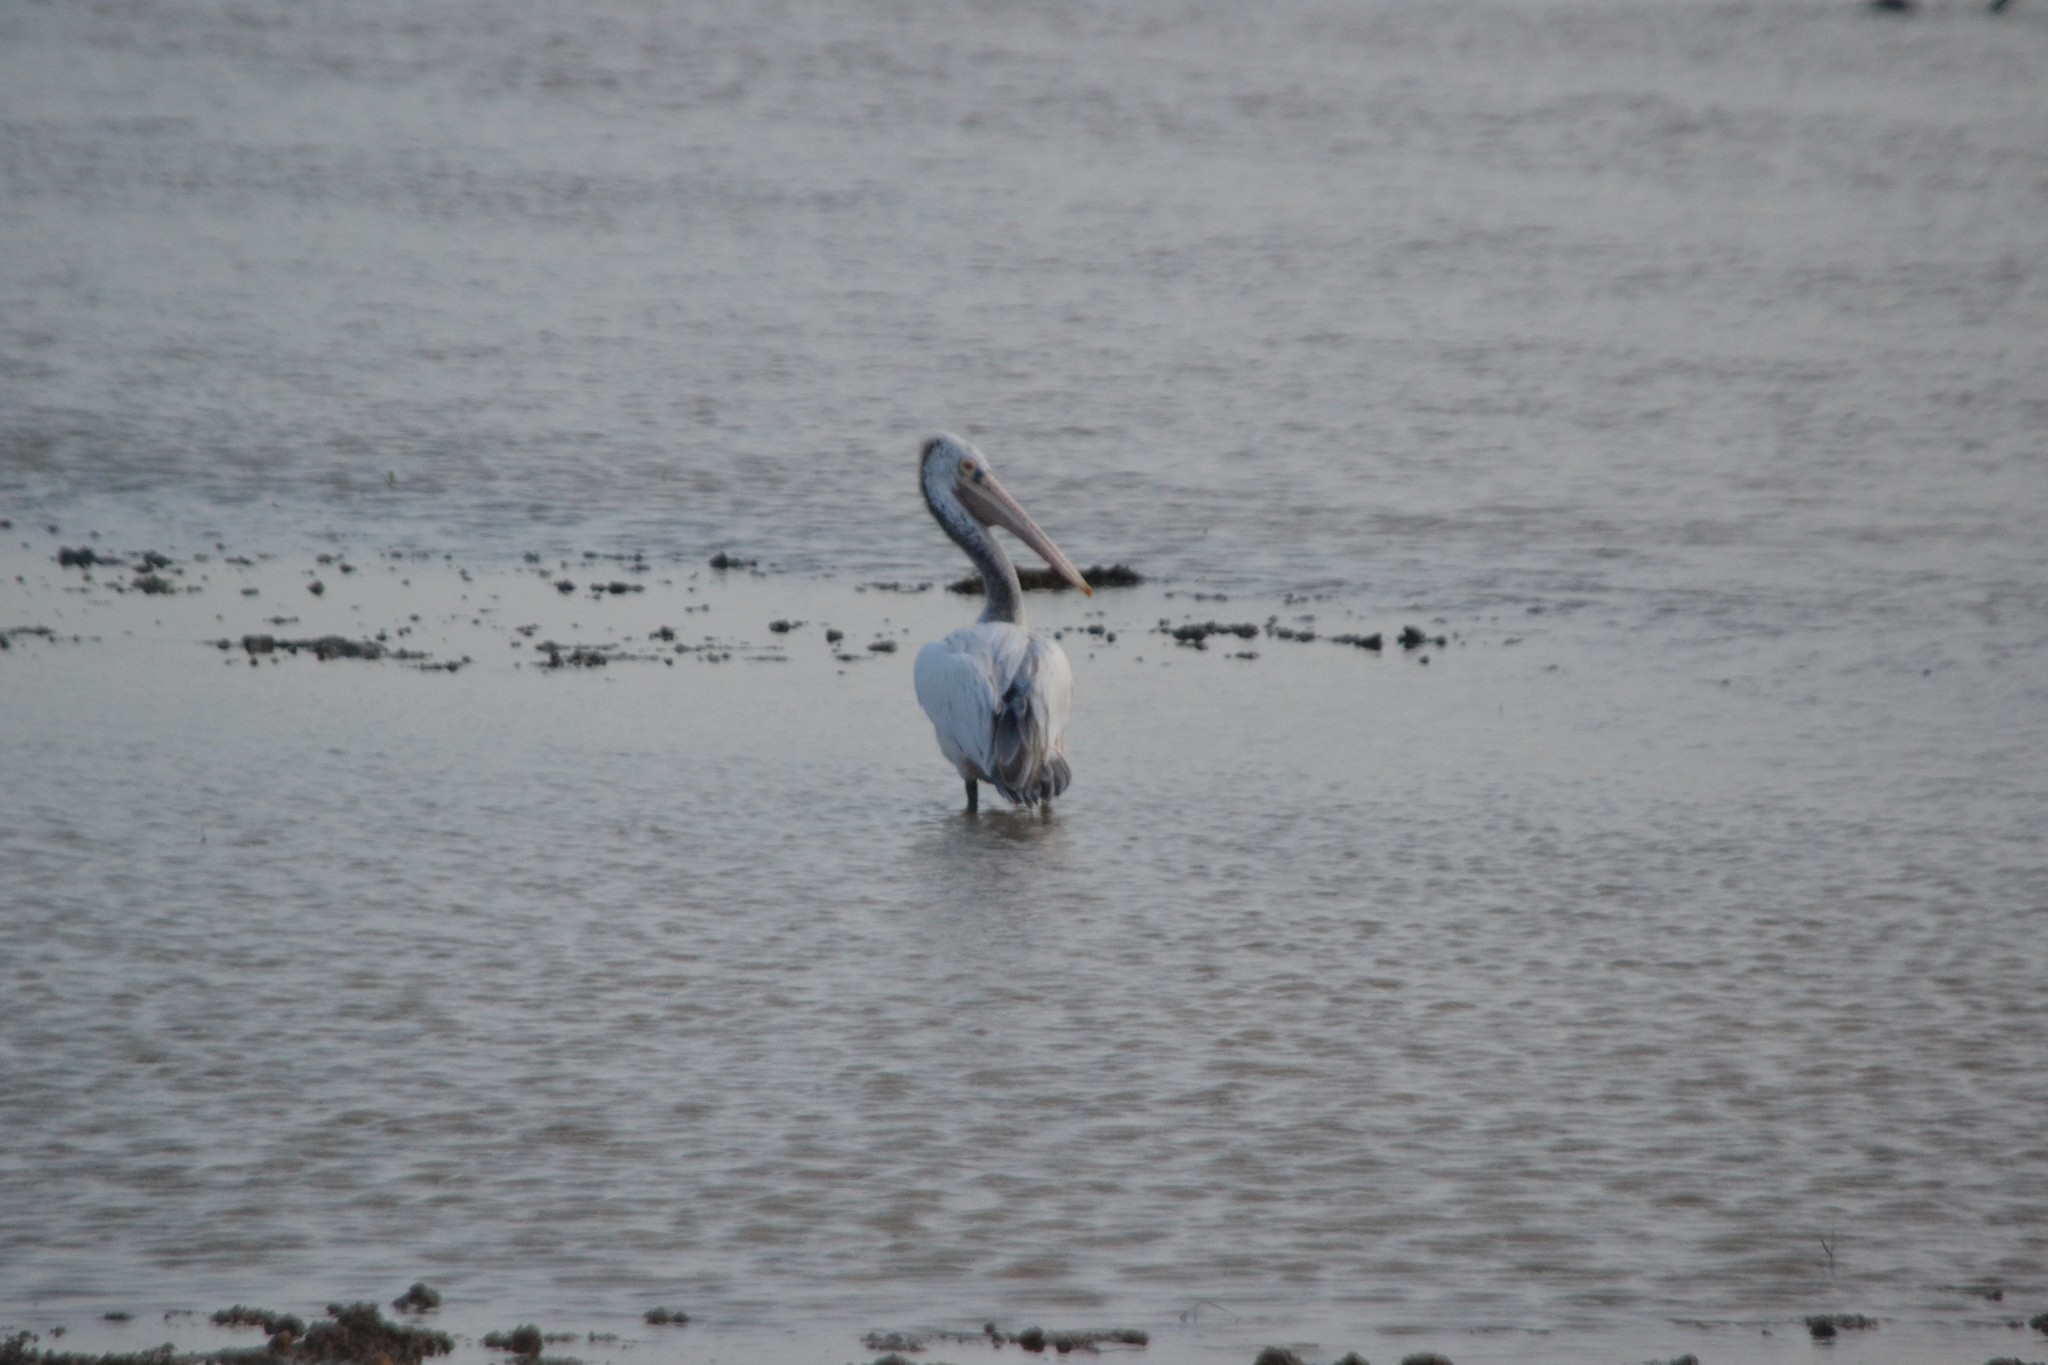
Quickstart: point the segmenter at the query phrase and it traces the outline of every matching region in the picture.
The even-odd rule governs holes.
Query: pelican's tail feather
[[[993,729],[995,768],[989,779],[1006,799],[1025,806],[1040,805],[1063,793],[1071,781],[1071,769],[1062,752],[1060,740],[1053,739],[1045,692],[1035,685],[1034,670],[1021,674],[1005,694]]]

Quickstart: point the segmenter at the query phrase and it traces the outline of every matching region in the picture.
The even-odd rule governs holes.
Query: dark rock
[[[413,1312],[424,1312],[438,1309],[442,1303],[442,1295],[423,1282],[415,1282],[407,1291],[392,1301],[392,1306],[402,1311]]]
[[[147,572],[136,577],[132,583],[132,587],[141,592],[152,595],[163,594],[173,594],[179,591],[176,585],[155,572]]]
[[[1356,1351],[1352,1351],[1335,1361],[1332,1365],[1370,1365],[1370,1363]]]
[[[101,557],[91,547],[65,548],[60,546],[55,561],[62,567],[76,567],[87,568],[112,562]]]
[[[757,567],[757,560],[740,558],[721,551],[714,554],[709,561],[710,568],[720,570]]]
[[[1278,1346],[1267,1346],[1260,1351],[1254,1360],[1253,1365],[1304,1365],[1301,1357],[1292,1351]]]
[[[884,639],[872,642],[867,647],[871,652],[880,653],[895,653],[898,647],[896,641]]]
[[[1040,1327],[1032,1326],[1012,1337],[1013,1342],[1028,1351],[1042,1352],[1046,1345],[1046,1335]]]
[[[1331,639],[1333,643],[1349,645],[1378,653],[1383,647],[1382,635],[1377,631],[1367,635],[1349,634],[1333,635]]]
[[[554,585],[558,592],[564,595],[572,594],[576,589],[576,584],[571,580],[565,578],[556,581]]]
[[[114,1310],[102,1314],[102,1320],[116,1322],[124,1322],[132,1320],[132,1314],[122,1310]]]
[[[140,570],[145,572],[161,568],[169,567],[174,563],[169,557],[153,550],[146,551],[139,557],[138,566]]]
[[[316,579],[308,584],[308,591],[316,596],[324,595],[325,587],[324,583]]]
[[[790,632],[797,624],[785,619],[777,619],[769,623],[770,632],[781,634]]]
[[[828,644],[835,644],[844,639],[844,632],[837,629],[832,629],[828,628],[825,633],[825,639]]]
[[[2028,1324],[2032,1329],[2048,1335],[2048,1312],[2044,1312],[2028,1320]]]
[[[1438,1352],[1425,1352],[1412,1353],[1402,1358],[1401,1365],[1453,1365],[1452,1360]]]
[[[644,1316],[644,1320],[651,1325],[686,1325],[691,1319],[686,1312],[658,1307],[647,1312]]]

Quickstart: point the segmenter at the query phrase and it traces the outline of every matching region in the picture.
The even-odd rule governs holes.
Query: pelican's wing
[[[964,629],[923,647],[915,660],[914,681],[918,700],[933,724],[942,754],[966,777],[979,780],[994,780],[993,718],[1001,707],[1001,693],[996,680],[994,651],[973,637],[978,633]]]
[[[991,782],[1008,800],[1035,805],[1062,793],[1071,779],[1064,753],[1064,732],[1071,703],[1072,671],[1061,647],[1008,624],[987,623],[961,629],[921,650],[915,665],[915,686],[921,704],[934,725],[941,751],[965,776]]]

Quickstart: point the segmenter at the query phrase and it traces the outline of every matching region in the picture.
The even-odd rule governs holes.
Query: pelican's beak
[[[1078,570],[993,476],[984,469],[978,469],[974,476],[957,484],[961,501],[974,516],[986,525],[999,526],[1010,531],[1040,557],[1064,580],[1090,597],[1093,591]]]

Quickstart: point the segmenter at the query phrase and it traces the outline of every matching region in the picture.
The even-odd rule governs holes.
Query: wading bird
[[[979,569],[987,602],[978,621],[925,646],[917,656],[914,675],[917,698],[934,725],[940,750],[965,779],[968,812],[978,810],[978,783],[987,782],[1014,804],[1045,807],[1068,786],[1071,774],[1064,752],[1064,735],[1071,703],[1073,672],[1058,643],[1028,633],[1017,571],[989,528],[998,525],[1015,534],[1068,583],[1093,595],[1081,574],[996,480],[980,452],[958,437],[942,434],[925,441],[920,456],[920,486],[933,517]]]

